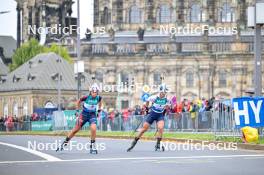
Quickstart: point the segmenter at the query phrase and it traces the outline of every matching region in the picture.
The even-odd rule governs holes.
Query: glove
[[[143,109],[146,113],[147,114],[149,114],[149,108],[146,106],[144,106]]]
[[[101,109],[98,109],[97,112],[97,116],[98,118],[100,111],[101,113]]]

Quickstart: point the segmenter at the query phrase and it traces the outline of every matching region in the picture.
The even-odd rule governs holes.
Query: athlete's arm
[[[149,110],[149,105],[151,101],[152,105],[153,103],[156,99],[156,96],[152,95],[154,96],[150,96],[146,101],[146,103],[143,108],[146,112],[147,114]]]
[[[101,112],[102,102],[102,98],[103,97],[99,96],[98,109],[98,113]]]
[[[87,99],[87,96],[84,96],[78,100],[77,103],[77,109],[80,109],[80,104]]]

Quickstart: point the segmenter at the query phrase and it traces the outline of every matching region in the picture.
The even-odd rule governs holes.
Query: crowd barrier
[[[241,132],[239,128],[236,128],[235,124],[234,113],[232,109],[227,106],[223,105],[210,111],[196,112],[171,113],[164,116],[165,122],[164,130],[170,132],[184,132],[201,133],[203,132],[214,133],[216,137],[221,136],[241,136]],[[76,111],[63,111],[65,112],[55,113],[54,114],[53,120],[43,121],[27,121],[15,122],[11,125],[7,126],[7,123],[0,123],[0,131],[47,131],[70,130],[75,127],[76,119]],[[108,117],[98,117],[97,124],[97,129],[100,131],[133,131],[143,126],[143,124],[147,116],[141,115],[132,115],[125,117],[118,115],[112,118]],[[150,131],[156,131],[156,125],[155,123],[150,127]],[[87,123],[81,130],[85,130],[89,129],[89,124]],[[263,128],[259,128],[260,135],[263,136]]]

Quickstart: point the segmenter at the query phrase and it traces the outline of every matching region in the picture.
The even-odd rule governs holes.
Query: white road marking
[[[258,154],[260,155],[254,154],[256,155],[224,155],[206,156],[192,156],[174,157],[129,157],[111,158],[104,158],[86,159],[76,159],[60,160],[62,159],[52,161],[53,162],[77,162],[96,161],[113,161],[130,160],[157,160],[182,159],[201,159],[216,158],[214,159],[220,158],[218,159],[225,158],[238,158],[257,157],[263,157],[264,159],[264,154]],[[47,163],[52,162],[48,160],[36,160],[34,161],[1,161],[0,164],[8,164],[25,163]]]
[[[43,161],[47,160],[45,161],[60,161],[62,160],[58,158],[50,155],[48,154],[43,153],[35,150],[20,146],[8,143],[0,142],[0,145],[3,145],[14,148],[24,151],[28,152],[29,153],[33,154],[42,158],[46,160]],[[17,162],[19,162],[18,160]]]

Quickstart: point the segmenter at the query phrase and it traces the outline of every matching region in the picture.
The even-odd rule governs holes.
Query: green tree
[[[21,45],[21,47],[17,49],[12,57],[12,64],[9,65],[10,71],[12,71],[14,70],[26,62],[31,59],[35,56],[41,53],[44,53],[53,52],[59,55],[67,61],[71,63],[72,63],[72,60],[66,48],[53,44],[49,47],[44,46],[40,45],[38,41],[35,39],[30,39],[29,41]]]
[[[64,47],[60,46],[55,43],[52,43],[50,47],[45,47],[44,51],[48,53],[49,52],[53,52],[59,55],[63,58],[70,63],[74,62],[73,61],[69,54],[67,49]]]

